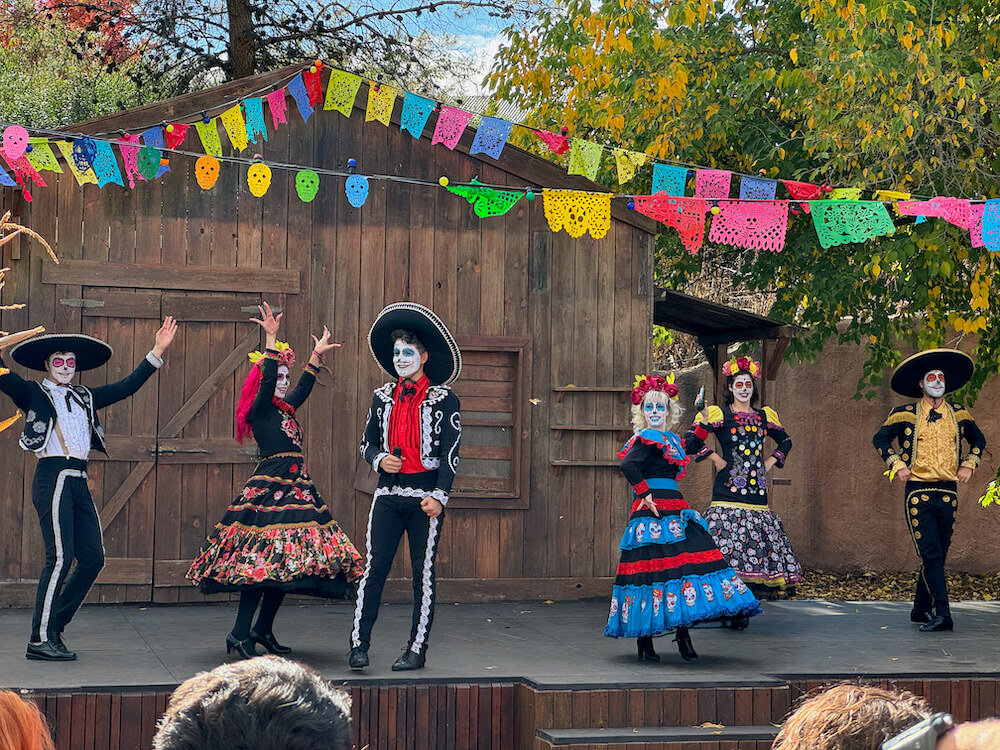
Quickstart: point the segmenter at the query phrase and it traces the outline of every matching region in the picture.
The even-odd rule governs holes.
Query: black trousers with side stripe
[[[424,473],[392,475],[400,485],[380,486],[376,491],[371,508],[367,533],[367,556],[364,576],[359,583],[351,645],[368,650],[372,629],[377,617],[385,582],[404,531],[407,535],[411,561],[414,595],[411,632],[407,648],[415,653],[426,653],[428,636],[433,621],[436,586],[434,567],[444,513],[435,518],[428,517],[420,507],[420,502],[434,487],[437,472]]]
[[[61,632],[74,616],[104,565],[104,554],[101,522],[87,485],[86,462],[78,459],[44,458],[39,460],[32,482],[32,500],[38,516],[45,549],[45,561],[39,580],[31,636],[31,642],[45,641]],[[76,563],[70,576],[70,567],[75,559]]]
[[[918,612],[932,612],[939,616],[950,617],[950,607],[944,566],[951,541],[957,507],[957,483],[948,481],[932,482],[911,481],[905,484],[907,518],[915,549],[921,561],[921,567],[918,573],[913,608]]]

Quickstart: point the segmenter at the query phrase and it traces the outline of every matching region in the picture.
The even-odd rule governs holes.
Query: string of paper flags
[[[479,118],[469,153],[498,159],[515,125],[532,131],[555,154],[568,154],[568,173],[596,179],[605,152],[613,154],[620,184],[630,182],[645,163],[654,162],[651,195],[540,188],[546,218],[553,232],[564,229],[572,236],[604,237],[610,226],[612,197],[628,197],[628,207],[676,229],[686,249],[696,254],[705,241],[707,215],[712,215],[707,238],[713,243],[778,252],[784,247],[789,215],[810,214],[822,248],[892,235],[899,224],[918,223],[929,217],[940,218],[969,232],[972,245],[1000,251],[1000,200],[984,201],[940,196],[920,201],[901,191],[844,188],[667,163],[636,152],[567,136],[565,127],[559,134],[454,107],[378,82],[370,80],[364,118],[389,127],[397,99],[403,95],[398,127],[416,139],[423,137],[432,113],[438,114],[430,141],[453,150],[475,117]],[[1,153],[14,178],[0,165],[0,186],[19,186],[29,202],[32,187],[46,187],[41,171],[63,172],[53,144],[79,184],[136,186],[137,182],[155,180],[170,171],[169,154],[195,158],[194,178],[204,191],[214,188],[224,163],[248,165],[246,179],[250,194],[262,198],[270,187],[273,169],[294,171],[297,196],[304,202],[313,201],[319,190],[321,174],[345,178],[345,196],[353,207],[362,207],[368,198],[370,179],[437,185],[467,200],[480,218],[506,214],[522,197],[532,201],[539,189],[487,185],[477,182],[451,185],[447,177],[434,180],[411,177],[359,174],[355,159],[348,160],[347,171],[223,155],[219,121],[236,152],[268,140],[264,102],[271,116],[272,130],[288,123],[287,92],[305,123],[320,105],[351,117],[363,78],[345,71],[332,68],[324,97],[321,78],[322,62],[318,61],[276,86],[212,108],[221,114],[210,117],[203,110],[195,121],[160,122],[133,133],[86,135],[34,129],[34,137],[21,125],[4,123]],[[180,148],[193,125],[204,154]],[[731,198],[733,174],[739,177],[739,198]],[[776,198],[779,181],[789,197]],[[693,177],[694,196],[685,195]]]

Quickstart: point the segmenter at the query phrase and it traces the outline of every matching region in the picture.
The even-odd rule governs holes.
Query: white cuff
[[[164,364],[164,360],[162,358],[158,357],[151,351],[147,353],[145,359],[152,365],[158,369]]]
[[[441,489],[436,488],[429,493],[428,492],[429,496],[434,498],[438,500],[442,505],[442,506],[446,506],[449,498],[448,493]]]
[[[390,455],[389,453],[385,452],[381,452],[375,456],[372,462],[372,467],[374,471],[378,472],[380,463],[382,459]]]

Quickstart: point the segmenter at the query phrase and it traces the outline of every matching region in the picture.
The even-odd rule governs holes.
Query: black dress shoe
[[[746,629],[749,624],[749,616],[744,615],[722,619],[722,627],[725,628],[741,631]]]
[[[53,638],[40,644],[28,644],[25,655],[27,659],[35,660],[58,661],[69,661],[74,660],[78,657],[75,653],[68,650],[61,641],[56,638]]]
[[[425,664],[425,655],[415,653],[408,649],[395,661],[391,668],[394,671],[409,671],[423,668]]]
[[[250,639],[254,644],[258,644],[264,647],[269,653],[279,655],[285,655],[291,653],[292,649],[277,642],[272,632],[262,635],[252,630],[250,632]]]
[[[242,659],[249,659],[257,656],[253,641],[249,638],[242,640],[238,639],[231,633],[226,636],[226,650],[229,655],[234,649]]]
[[[652,636],[644,636],[637,639],[638,661],[642,662],[646,661],[659,662],[661,658],[656,653],[653,647]]]
[[[918,629],[922,632],[928,632],[953,631],[953,622],[950,616],[935,616],[931,618]]]
[[[932,613],[925,611],[919,611],[915,609],[911,609],[910,616],[910,621],[916,623],[927,623],[932,617]]]
[[[682,658],[686,661],[693,661],[698,659],[698,655],[693,648],[688,629],[678,627],[674,641],[677,643],[679,652]]]
[[[348,666],[353,671],[360,671],[369,665],[369,658],[366,650],[359,646],[357,647],[353,647],[349,653],[348,660]]]

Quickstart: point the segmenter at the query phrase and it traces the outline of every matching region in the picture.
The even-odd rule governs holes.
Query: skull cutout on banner
[[[91,138],[82,138],[74,140],[72,148],[72,157],[77,168],[81,171],[85,171],[91,168],[96,154],[96,144]]]
[[[139,151],[137,160],[140,174],[148,180],[154,179],[159,171],[161,163],[161,154],[159,150],[150,145],[145,145]]]
[[[266,164],[256,163],[249,167],[247,174],[247,181],[250,192],[256,197],[262,197],[268,191],[271,181],[271,169]]]
[[[195,166],[197,182],[201,188],[207,190],[212,188],[215,184],[219,176],[220,166],[219,162],[215,157],[208,155],[203,155],[197,159]]]
[[[318,191],[319,183],[319,177],[317,173],[311,170],[303,170],[297,173],[295,184],[298,196],[304,202],[311,202],[315,197]]]
[[[367,178],[361,175],[352,175],[347,178],[345,185],[345,190],[349,203],[354,207],[359,207],[363,206],[367,199],[369,191],[369,183]]]
[[[21,157],[25,152],[28,142],[28,132],[22,126],[14,125],[10,125],[4,130],[3,137],[3,145],[4,151],[9,160],[13,161]]]

